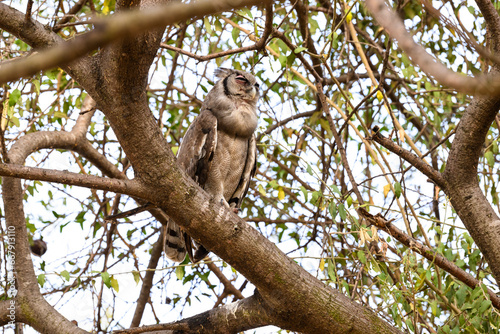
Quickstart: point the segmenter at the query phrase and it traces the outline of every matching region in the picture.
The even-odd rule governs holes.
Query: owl
[[[200,113],[187,130],[179,148],[177,158],[179,164],[195,182],[218,201],[237,212],[249,188],[250,179],[254,176],[256,168],[256,140],[254,134],[258,120],[257,110],[256,106],[259,98],[259,85],[253,75],[243,71],[223,68],[215,70],[215,76],[219,79],[207,96],[201,107]],[[193,256],[193,245],[189,237],[171,218],[167,225],[165,250],[168,258],[174,261],[183,262],[187,252],[192,261],[196,262],[204,258],[210,252],[201,245],[194,245],[197,249]]]

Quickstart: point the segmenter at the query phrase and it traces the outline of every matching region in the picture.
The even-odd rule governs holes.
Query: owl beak
[[[254,100],[257,94],[257,91],[255,87],[252,87],[251,94],[250,92],[253,101],[253,98]]]

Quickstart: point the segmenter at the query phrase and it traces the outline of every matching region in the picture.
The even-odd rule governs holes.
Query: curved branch
[[[500,219],[479,186],[477,170],[480,157],[483,155],[483,145],[490,127],[500,109],[500,97],[492,98],[475,98],[465,111],[459,124],[456,129],[455,135],[443,175],[448,185],[447,194],[454,208],[484,256],[494,277],[500,287]]]
[[[418,65],[424,72],[433,77],[441,84],[455,89],[461,92],[473,95],[485,94],[492,95],[498,94],[500,90],[500,78],[496,75],[489,74],[476,77],[463,76],[452,71],[447,68],[433,57],[427,53],[423,47],[414,42],[412,35],[406,31],[403,23],[396,13],[389,9],[383,0],[366,0],[365,2],[367,7],[380,25],[385,28],[389,35],[397,41],[400,48],[408,54],[414,64]]]
[[[54,46],[63,42],[63,39],[55,33],[47,29],[39,22],[32,20],[29,21],[25,20],[25,14],[9,6],[2,2],[0,5],[0,28],[17,36],[25,42],[35,48],[41,48]]]

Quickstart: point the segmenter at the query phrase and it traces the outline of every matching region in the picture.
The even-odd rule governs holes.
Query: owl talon
[[[237,214],[242,211],[241,209],[237,208],[232,208],[233,212],[236,214]]]

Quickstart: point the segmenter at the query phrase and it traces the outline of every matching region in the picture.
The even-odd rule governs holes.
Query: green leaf
[[[462,285],[458,290],[455,295],[457,302],[458,306],[464,305],[462,304],[464,303],[467,293],[467,287],[464,285]]]
[[[345,220],[347,215],[346,214],[345,207],[343,203],[342,203],[338,205],[338,211],[342,220]]]
[[[478,313],[480,314],[484,313],[491,305],[493,303],[489,300],[483,300],[478,310]]]
[[[398,199],[401,195],[401,190],[402,192],[401,186],[402,185],[398,182],[397,181],[394,185],[395,195]]]
[[[311,166],[308,164],[307,166],[307,170],[306,168],[308,174],[313,175],[313,171]]]
[[[336,282],[336,274],[334,265],[331,259],[328,259],[327,263],[328,263],[327,269],[328,275],[331,281]]]
[[[239,29],[235,28],[234,27],[231,33],[233,41],[236,45],[237,41],[237,40],[239,36],[239,31],[240,33]]]
[[[68,271],[66,270],[65,270],[60,273],[61,277],[62,277],[67,281],[71,280],[70,279],[70,275]]]
[[[16,126],[18,127],[20,126],[20,122],[18,118],[14,116],[11,116],[9,119],[10,123],[11,123]]]
[[[210,22],[207,16],[206,18],[205,16],[204,21],[204,26],[206,30],[209,35],[212,35],[212,27]]]
[[[485,152],[484,156],[488,164],[491,168],[493,168],[495,163],[495,158],[492,151],[491,150],[487,150],[489,151]]]
[[[260,183],[258,186],[258,190],[259,192],[262,196],[266,196],[266,192],[264,188]]]
[[[328,209],[331,216],[332,220],[334,220],[337,214],[337,207],[336,203],[332,200],[329,205]]]
[[[360,250],[357,253],[358,259],[359,259],[361,263],[366,264],[366,257],[364,251]]]
[[[304,196],[305,200],[306,203],[308,200],[308,193],[307,189],[303,186],[300,186],[300,190],[301,190]]]
[[[341,195],[341,193],[339,189],[336,185],[333,185],[330,187],[333,192],[339,195]]]
[[[40,286],[40,287],[44,287],[43,286],[46,280],[45,279],[45,274],[41,274],[37,276],[37,280]]]
[[[184,278],[185,272],[185,267],[183,266],[178,266],[175,271],[176,276],[178,280],[182,280],[183,276]]]
[[[297,47],[294,51],[295,54],[299,53],[307,49],[305,48],[307,47]]]
[[[140,275],[138,271],[132,271],[132,272],[134,279],[135,283],[136,281],[136,285],[138,285],[140,281]]]
[[[35,87],[35,92],[36,90],[37,94],[40,94],[40,81],[37,79],[36,79],[32,81],[32,83]]]
[[[111,279],[109,273],[105,272],[103,272],[101,273],[101,277],[102,279],[104,284],[109,288],[111,288]]]
[[[14,91],[10,93],[9,98],[9,106],[15,106],[21,96],[21,92],[17,89],[14,90]]]

